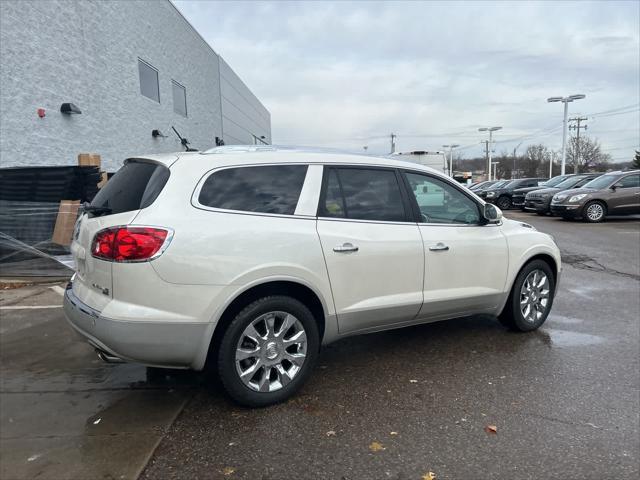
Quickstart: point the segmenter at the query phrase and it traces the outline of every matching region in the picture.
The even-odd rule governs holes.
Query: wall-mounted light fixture
[[[81,111],[75,104],[71,103],[62,103],[60,109],[61,113],[66,114],[79,114],[83,113]]]
[[[162,138],[166,138],[166,135],[162,134],[162,132],[158,129],[153,129],[152,132],[152,137],[155,138],[161,137]]]

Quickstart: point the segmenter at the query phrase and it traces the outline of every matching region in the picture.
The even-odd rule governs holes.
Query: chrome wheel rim
[[[525,321],[532,323],[536,323],[545,313],[548,307],[550,295],[549,280],[547,276],[542,270],[536,269],[528,274],[522,286],[520,294],[520,306],[522,315]]]
[[[604,209],[603,208],[600,204],[596,203],[590,205],[587,209],[587,215],[590,220],[596,221],[601,219],[604,213]]]
[[[247,326],[240,337],[236,348],[235,357],[236,370],[242,382],[250,389],[259,392],[271,392],[279,390],[287,385],[298,375],[306,359],[307,345],[306,333],[302,324],[296,317],[289,313],[281,311],[272,311],[259,316]]]

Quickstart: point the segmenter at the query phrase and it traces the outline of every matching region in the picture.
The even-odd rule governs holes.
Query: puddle
[[[562,330],[549,329],[544,332],[549,336],[551,345],[562,347],[573,347],[594,345],[603,343],[605,339],[599,336],[588,334]]]
[[[547,321],[554,322],[552,323],[571,324],[578,324],[583,322],[584,320],[578,318],[562,316],[563,315],[557,315],[553,314],[551,315],[550,315]]]
[[[594,292],[598,292],[601,291],[601,287],[575,287],[573,288],[568,288],[568,291],[574,294],[583,298],[590,299],[594,298]]]

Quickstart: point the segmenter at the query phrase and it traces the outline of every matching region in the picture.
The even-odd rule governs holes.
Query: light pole
[[[443,148],[449,148],[449,175],[452,179],[453,178],[452,159],[452,150],[455,148],[459,147],[461,145],[455,144],[451,144],[453,145],[442,145]]]
[[[551,97],[547,99],[548,103],[560,102],[564,103],[563,131],[562,153],[561,168],[561,175],[565,175],[566,151],[567,121],[568,113],[568,103],[572,102],[575,100],[583,99],[587,96],[583,94],[578,94],[565,97]]]
[[[491,162],[492,158],[492,133],[503,128],[500,126],[495,126],[493,127],[482,127],[477,130],[481,132],[489,131],[489,137],[488,160],[488,180],[491,181],[491,172],[492,166]]]

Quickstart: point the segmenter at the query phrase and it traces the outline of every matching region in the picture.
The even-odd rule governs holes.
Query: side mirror
[[[490,223],[498,223],[502,218],[502,213],[500,209],[494,205],[489,203],[484,204],[483,217]]]
[[[616,186],[615,184],[611,186],[610,189],[615,192],[617,188],[617,184]]]

